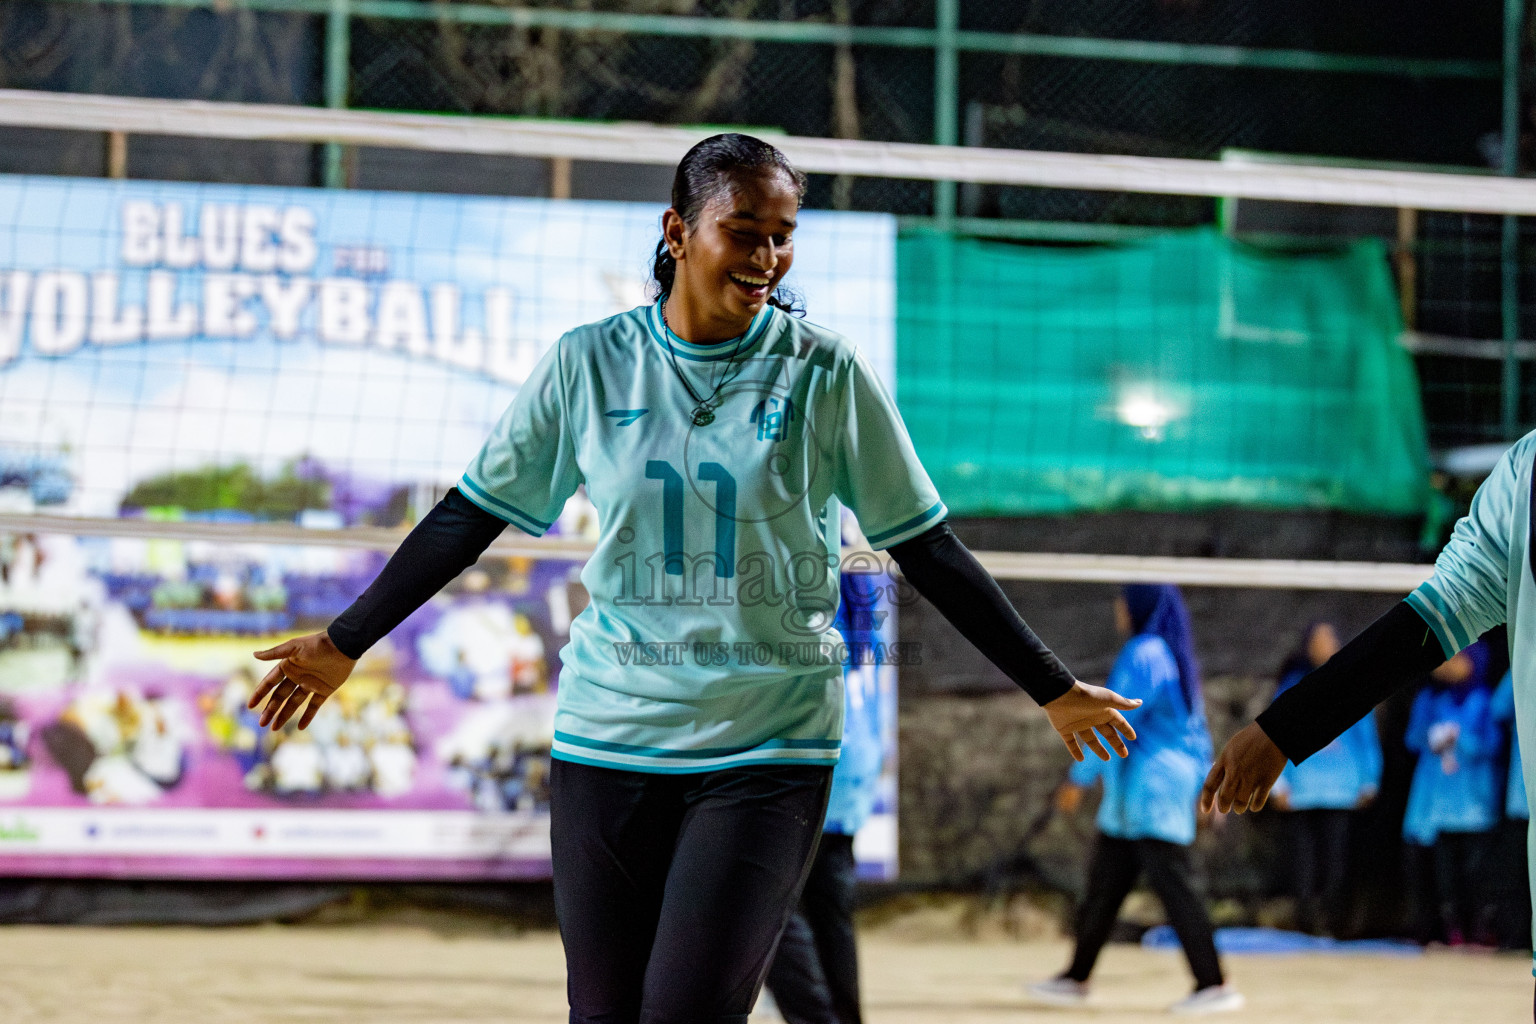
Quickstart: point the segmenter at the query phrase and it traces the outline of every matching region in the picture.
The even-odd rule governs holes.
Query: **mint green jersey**
[[[843,707],[840,638],[832,626],[839,599],[839,501],[853,510],[872,546],[882,548],[918,536],[948,514],[916,454],[893,401],[862,355],[844,337],[768,307],[739,340],[692,345],[667,331],[656,304],[569,331],[541,360],[460,481],[463,494],[481,507],[536,537],[546,530],[579,484],[584,484],[601,523],[600,541],[580,575],[591,602],[575,619],[562,658],[553,755],[564,760],[649,772],[694,772],[741,764],[832,764],[837,760]],[[717,390],[711,423],[694,425],[695,395],[707,401]]]
[[[1536,458],[1536,434],[1532,432],[1513,445],[1475,494],[1468,516],[1459,521],[1449,542],[1437,559],[1433,577],[1408,596],[1407,601],[1430,626],[1448,659],[1474,642],[1481,634],[1502,623],[1508,624],[1517,737],[1523,750],[1536,750],[1536,578],[1532,577],[1531,516],[1533,462]],[[1523,763],[1527,793],[1536,792],[1535,757]],[[1536,890],[1536,833],[1531,832],[1529,870]]]

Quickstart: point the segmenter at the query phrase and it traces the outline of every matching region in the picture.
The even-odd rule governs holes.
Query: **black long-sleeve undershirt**
[[[353,660],[359,657],[468,567],[472,565],[509,524],[477,507],[454,487],[410,532],[369,587],[328,628],[327,632],[338,650]]]
[[[944,522],[920,535],[888,549],[906,577],[967,639],[1038,702],[1045,703],[1067,692],[1075,682],[1070,672],[1024,623],[1001,589]],[[356,659],[475,561],[508,525],[474,504],[454,488],[418,523],[363,594],[328,626],[328,634],[339,651]]]
[[[1065,694],[1076,681],[1069,670],[1026,624],[999,586],[944,521],[917,537],[887,549],[908,580],[953,626],[997,667],[1041,705]]]
[[[1330,659],[1276,699],[1256,722],[1292,763],[1298,764],[1331,742],[1390,695],[1443,663],[1447,659],[1436,636],[1418,613],[1404,601],[1396,605]]]

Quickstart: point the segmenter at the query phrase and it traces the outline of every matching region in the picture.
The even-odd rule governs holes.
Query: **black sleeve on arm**
[[[1058,698],[1071,689],[1076,679],[1055,654],[1036,636],[1014,608],[997,583],[944,521],[912,539],[892,546],[887,550],[908,580],[974,646],[1041,705]]]
[[[506,527],[507,522],[482,510],[454,488],[411,531],[376,578],[351,606],[332,622],[326,631],[339,651],[355,660],[475,561]]]
[[[1261,728],[1291,761],[1297,764],[1327,745],[1394,692],[1448,660],[1435,634],[1411,606],[1402,601],[1341,649],[1337,654],[1280,696],[1256,719]]]

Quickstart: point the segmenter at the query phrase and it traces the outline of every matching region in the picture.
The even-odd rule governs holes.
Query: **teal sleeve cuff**
[[[1468,638],[1463,641],[1461,637],[1465,630],[1449,609],[1449,605],[1434,587],[1431,579],[1406,596],[1405,601],[1425,622],[1436,637],[1447,660],[1472,643],[1475,638]]]

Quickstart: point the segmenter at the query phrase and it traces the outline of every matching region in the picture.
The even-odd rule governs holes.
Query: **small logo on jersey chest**
[[[607,411],[605,415],[616,420],[616,425],[621,427],[631,425],[650,411],[647,407],[640,409],[620,409]]]
[[[768,397],[759,402],[754,408],[750,417],[750,422],[756,425],[756,439],[762,441],[772,441],[777,442],[785,440],[787,430],[795,415],[795,411],[792,401],[786,398]]]

